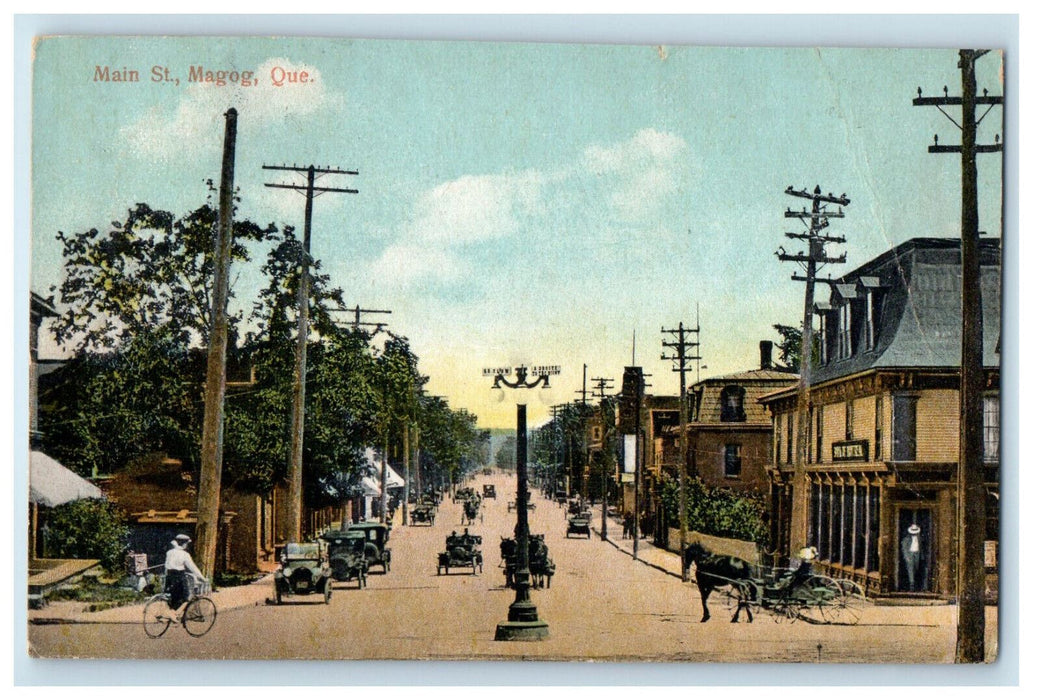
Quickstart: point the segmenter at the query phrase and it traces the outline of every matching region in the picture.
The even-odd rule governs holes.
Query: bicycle
[[[210,582],[193,577],[193,589],[192,594],[184,608],[179,621],[190,636],[199,637],[205,635],[214,625],[217,615],[216,605],[208,595],[211,591]],[[173,612],[169,606],[170,595],[164,592],[150,597],[144,608],[143,625],[147,636],[151,638],[160,638],[175,620],[171,616]]]

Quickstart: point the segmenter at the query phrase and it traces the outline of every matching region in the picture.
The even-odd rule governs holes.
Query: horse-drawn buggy
[[[713,554],[697,542],[688,546],[683,557],[684,568],[696,563],[696,582],[701,594],[703,612],[702,623],[710,618],[707,602],[710,593],[717,588],[722,592],[732,613],[731,622],[737,622],[743,609],[749,622],[753,620],[753,611],[767,610],[776,622],[801,620],[816,624],[856,624],[867,601],[863,588],[855,581],[814,573],[813,566],[816,556],[815,547],[802,550],[799,563],[789,568],[779,568],[754,564],[736,557]]]
[[[412,507],[411,513],[411,522],[414,526],[420,523],[431,526],[434,524],[437,508],[433,503],[421,502]]]
[[[326,544],[327,553],[333,579],[338,582],[348,582],[356,579],[359,589],[367,586],[368,560],[365,554],[366,538],[363,532],[347,530],[328,531],[320,537]]]
[[[482,571],[483,558],[480,548],[482,537],[478,535],[470,535],[467,528],[461,536],[454,532],[445,539],[445,550],[438,555],[438,562],[437,575],[448,574],[450,568],[471,568],[474,575]]]
[[[533,588],[551,588],[551,579],[555,572],[555,565],[549,555],[549,550],[545,543],[544,533],[537,535],[529,535],[528,544],[528,566],[530,574],[530,583]],[[515,588],[515,576],[517,569],[517,544],[514,538],[502,538],[500,545],[501,565],[504,570],[506,587]]]

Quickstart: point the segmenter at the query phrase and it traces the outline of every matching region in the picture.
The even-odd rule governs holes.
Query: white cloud
[[[673,163],[686,149],[686,143],[681,137],[649,128],[641,130],[628,140],[609,146],[593,145],[586,149],[584,157],[587,166],[592,173],[598,175],[616,173],[625,174],[656,165]]]
[[[318,69],[310,65],[294,63],[286,58],[270,58],[251,71],[256,85],[243,86],[240,73],[236,83],[229,82],[229,75],[213,74],[227,84],[219,85],[215,82],[194,81],[184,86],[188,73],[180,77],[183,96],[173,115],[167,115],[158,107],[154,107],[121,131],[129,150],[156,159],[166,159],[178,153],[191,153],[203,148],[220,148],[219,141],[212,138],[213,133],[221,133],[225,111],[234,106],[239,113],[238,130],[263,128],[271,124],[308,115],[320,109],[339,107],[340,97],[328,90]],[[284,81],[281,88],[273,84],[273,77],[281,77],[276,68],[297,76],[306,71],[308,83]]]
[[[681,137],[647,128],[618,144],[588,147],[577,162],[546,172],[532,170],[516,173],[468,175],[434,186],[417,197],[409,220],[401,226],[391,245],[371,267],[372,274],[404,286],[421,280],[452,282],[465,278],[468,267],[465,258],[465,246],[490,240],[524,235],[533,224],[543,232],[553,231],[556,224],[550,217],[568,199],[590,212],[605,211],[616,221],[649,223],[648,216],[666,197],[676,194],[681,187],[687,146]],[[589,187],[589,175],[601,177],[602,187]]]
[[[437,186],[422,194],[415,206],[415,215],[408,228],[409,237],[414,239],[458,244],[511,236],[519,229],[518,217],[537,209],[541,193],[542,178],[534,171],[518,174],[465,176]]]

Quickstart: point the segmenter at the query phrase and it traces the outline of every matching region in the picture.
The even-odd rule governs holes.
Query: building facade
[[[833,282],[829,302],[817,306],[821,344],[811,370],[804,484],[794,489],[797,388],[779,390],[760,399],[773,420],[772,460],[769,469],[773,543],[785,553],[804,531],[806,544],[817,547],[820,565],[831,573],[859,581],[869,593],[950,597],[955,591],[957,480],[959,440],[960,294],[961,279],[959,239],[911,239]],[[987,583],[995,596],[998,530],[1000,270],[1000,246],[997,240],[980,241],[985,377],[984,424],[987,506],[986,543]],[[792,522],[792,512],[805,512],[804,523]]]

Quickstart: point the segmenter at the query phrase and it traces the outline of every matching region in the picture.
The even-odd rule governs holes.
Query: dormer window
[[[874,301],[874,296],[873,291],[868,290],[866,294],[865,302],[865,346],[866,350],[873,350],[875,345]]]
[[[744,396],[745,392],[744,388],[736,385],[730,385],[723,388],[720,397],[721,409],[720,422],[742,422],[746,420],[746,416],[744,408]]]
[[[839,308],[838,349],[838,353],[839,359],[845,359],[851,356],[852,352],[852,337],[851,333],[852,321],[852,309],[850,303],[844,303]]]

